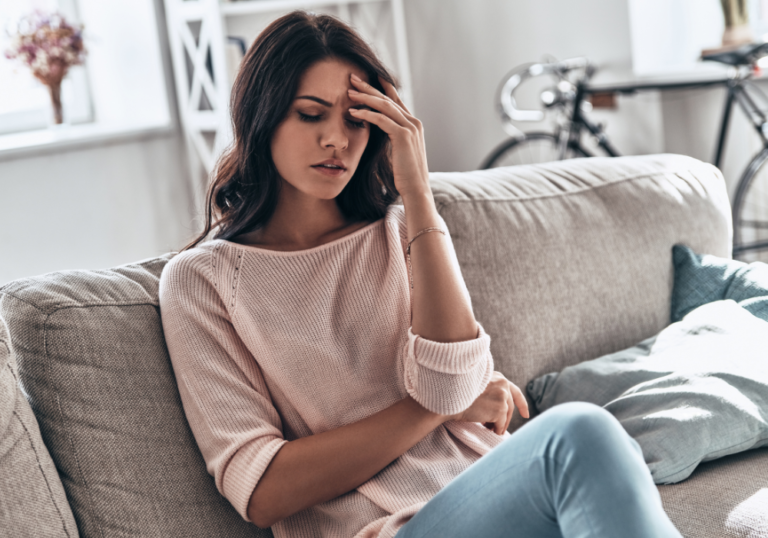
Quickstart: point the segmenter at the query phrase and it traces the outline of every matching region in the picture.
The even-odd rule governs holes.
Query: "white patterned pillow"
[[[628,349],[542,376],[529,383],[527,389],[539,412],[568,401],[586,401],[601,405],[615,416],[626,430],[640,445],[655,482],[659,484],[675,483],[687,478],[699,463],[768,444],[768,323],[754,316],[731,299],[708,303],[693,310],[680,321],[669,326],[656,336]]]

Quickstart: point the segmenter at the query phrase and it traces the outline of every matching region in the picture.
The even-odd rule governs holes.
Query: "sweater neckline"
[[[319,252],[348,241],[360,235],[384,222],[385,218],[381,218],[355,231],[318,246],[305,249],[290,251],[281,251],[263,248],[252,245],[246,245],[223,239],[216,240],[244,250],[258,252],[267,255],[280,256],[284,257],[289,256],[297,256]]]

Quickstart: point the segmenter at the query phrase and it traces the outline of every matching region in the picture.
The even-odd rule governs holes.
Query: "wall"
[[[414,87],[415,113],[424,122],[430,168],[434,171],[464,171],[476,168],[487,153],[506,136],[495,110],[496,88],[508,70],[522,63],[540,61],[548,55],[561,59],[577,56],[586,56],[601,66],[604,72],[627,72],[631,70],[631,45],[627,2],[614,0],[538,0],[534,2],[522,0],[411,0],[406,3],[409,45]],[[659,96],[655,92],[619,99],[619,108],[614,111],[597,111],[594,118],[607,124],[607,132],[622,152],[633,154],[663,151],[663,134]],[[537,128],[533,123],[525,130]]]
[[[0,217],[0,284],[19,277],[63,269],[108,267],[160,254],[180,247],[191,232],[184,175],[179,164],[185,160],[178,134],[168,136],[10,160],[0,162],[0,188],[3,202]]]

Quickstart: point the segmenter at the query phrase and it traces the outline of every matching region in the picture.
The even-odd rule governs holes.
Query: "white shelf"
[[[227,2],[222,2],[220,7],[222,15],[227,16],[258,14],[278,11],[298,9],[309,9],[317,7],[373,3],[382,2],[387,0],[243,0],[245,1]]]

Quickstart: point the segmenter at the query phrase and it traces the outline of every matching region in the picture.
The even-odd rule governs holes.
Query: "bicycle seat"
[[[701,59],[704,61],[713,61],[733,66],[748,65],[755,63],[758,59],[768,55],[768,43],[751,43],[732,50],[710,54],[702,55]]]

